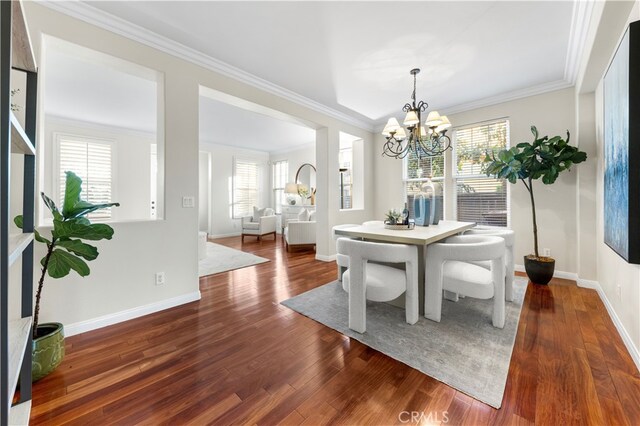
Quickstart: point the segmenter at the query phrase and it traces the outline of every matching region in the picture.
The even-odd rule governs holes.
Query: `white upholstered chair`
[[[513,288],[515,268],[514,265],[514,255],[515,233],[514,231],[506,228],[488,227],[475,227],[465,232],[465,235],[487,235],[500,237],[504,239],[505,243],[505,299],[508,301],[513,301]],[[474,262],[470,262],[489,270],[492,263],[488,261],[478,261]]]
[[[504,266],[505,246],[505,240],[497,236],[474,235],[465,235],[448,238],[444,243],[436,243],[428,245],[426,251],[425,290],[425,317],[440,323],[442,306],[443,290],[478,299],[493,299],[493,306],[492,323],[494,327],[503,328],[505,320],[505,270]],[[490,270],[470,263],[470,261],[491,261]]]
[[[338,281],[342,281],[342,276],[344,272],[345,272],[349,265],[348,260],[348,256],[344,254],[336,253],[336,261],[338,268]],[[359,226],[355,224],[340,224],[342,225],[337,225],[332,228],[332,234],[333,240],[337,242],[337,238],[348,238],[350,237],[343,236],[336,234],[336,230],[345,229],[357,226]]]
[[[366,300],[381,302],[391,301],[405,293],[406,323],[415,324],[418,320],[418,254],[417,247],[410,245],[377,243],[341,238],[337,238],[338,253],[348,256],[349,268],[343,275],[342,281],[343,289],[349,293],[349,328],[363,334],[366,330]],[[405,270],[399,269],[389,266],[371,263],[369,261],[396,263],[405,263]]]
[[[310,213],[305,210],[299,214],[299,219],[288,219],[284,233],[284,237],[287,249],[289,252],[291,247],[304,248],[302,247],[314,248],[316,244],[316,215],[315,211]]]
[[[245,236],[255,236],[259,240],[264,236],[272,234],[276,239],[276,234],[277,218],[273,209],[269,208],[258,209],[257,207],[253,207],[254,212],[252,216],[242,217],[242,235],[241,239],[243,243]]]

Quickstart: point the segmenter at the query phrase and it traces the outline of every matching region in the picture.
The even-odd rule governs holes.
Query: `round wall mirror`
[[[300,196],[304,199],[308,199],[315,195],[316,189],[316,168],[312,164],[306,163],[301,165],[297,171],[295,179],[298,186],[298,192]]]

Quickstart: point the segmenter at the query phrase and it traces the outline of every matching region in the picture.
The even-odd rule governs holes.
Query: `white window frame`
[[[62,206],[58,204],[62,198],[61,189],[62,184],[61,180],[60,153],[60,149],[61,139],[75,139],[89,143],[96,143],[109,145],[111,149],[111,194],[112,202],[117,199],[117,190],[118,186],[117,182],[117,144],[115,139],[109,138],[99,138],[75,133],[61,132],[53,132],[54,148],[52,157],[53,163],[51,180],[53,184],[52,192],[54,201],[61,210]],[[90,218],[92,222],[113,222],[117,220],[117,216],[116,209],[111,208],[111,217],[107,218]],[[83,197],[81,192],[81,199]]]
[[[276,214],[282,214],[282,204],[284,204],[284,200],[285,196],[284,190],[289,178],[289,170],[288,159],[281,159],[273,162],[271,166],[272,187],[273,203],[273,207]],[[282,187],[276,186],[276,168],[278,164],[280,167],[284,167],[285,172],[284,175],[284,182]],[[277,195],[276,195],[278,191],[282,191],[283,197],[283,202],[278,205],[277,200]]]
[[[444,176],[442,177],[436,177],[428,178],[430,177],[416,178],[408,178],[408,168],[409,154],[402,159],[403,163],[402,171],[403,189],[405,203],[408,199],[407,184],[413,182],[426,182],[430,179],[432,182],[441,184],[443,206],[442,207],[443,219],[446,219],[445,215],[447,210],[446,208],[448,200],[446,188],[447,182],[447,176],[448,170],[446,166],[447,161],[446,152],[443,155],[443,160],[444,168],[443,166]],[[412,210],[412,206],[409,206],[409,210]]]
[[[341,154],[346,151],[350,151],[351,162],[349,163],[349,167],[344,167],[348,169],[349,182],[343,186],[349,189],[348,192],[350,194],[349,203],[348,207],[341,208],[341,210],[354,210],[354,152],[353,141],[351,144],[347,147],[339,148],[339,168],[343,168],[340,160]],[[342,192],[340,195],[340,201],[344,194]]]
[[[231,193],[231,219],[241,219],[242,217],[251,216],[253,212],[252,210],[242,213],[236,213],[236,170],[238,162],[255,164],[256,168],[256,196],[254,205],[257,206],[260,202],[261,176],[260,177],[261,169],[261,165],[258,160],[249,158],[233,157]]]
[[[506,138],[506,149],[511,148],[510,139],[510,122],[508,117],[502,117],[461,126],[453,128],[451,132],[452,141],[451,166],[445,173],[445,175],[450,172],[453,198],[453,203],[452,207],[453,213],[453,219],[457,220],[458,215],[457,196],[457,186],[458,180],[479,179],[485,179],[489,177],[484,174],[458,176],[457,165],[457,131],[487,125],[503,122],[506,122],[507,133]],[[507,228],[511,228],[511,184],[507,182],[506,188]]]

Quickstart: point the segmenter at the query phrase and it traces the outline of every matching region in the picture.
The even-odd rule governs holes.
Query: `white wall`
[[[165,139],[165,152],[158,155],[165,159],[164,220],[114,224],[115,235],[113,240],[99,243],[100,257],[91,264],[92,274],[84,279],[75,276],[47,281],[41,313],[43,322],[53,320],[82,326],[74,330],[87,329],[200,297],[197,263],[198,208],[182,208],[182,196],[198,196],[199,127],[198,122],[199,89],[201,85],[271,108],[315,124],[317,129],[326,129],[316,140],[319,175],[318,196],[338,200],[337,176],[327,179],[327,157],[336,158],[331,165],[336,170],[338,132],[343,131],[361,137],[369,144],[372,139],[371,133],[336,119],[181,59],[109,31],[56,12],[34,2],[26,2],[24,7],[36,55],[40,59],[42,34],[48,34],[164,73],[164,124],[160,138]],[[330,243],[330,227],[342,220],[333,205],[334,210],[323,214],[318,221],[319,232],[318,255],[329,255],[333,250]],[[154,286],[154,274],[159,271],[166,272],[166,285]],[[44,187],[44,176],[38,176],[40,190]],[[35,255],[38,260],[44,253],[41,246]],[[45,137],[39,133],[38,141]],[[41,120],[39,131],[44,128]]]
[[[270,206],[270,183],[269,179],[270,173],[268,161],[269,161],[269,153],[208,143],[200,143],[200,151],[211,154],[210,221],[210,229],[208,230],[210,237],[215,238],[241,234],[241,220],[232,218],[231,206],[232,202],[231,181],[233,174],[233,164],[234,158],[256,161],[260,169],[259,206]]]
[[[507,117],[510,125],[510,142],[513,146],[518,143],[532,140],[530,126],[534,124],[543,135],[564,135],[567,129],[573,132],[575,119],[573,89],[565,89],[455,114],[448,116],[454,126],[462,126],[483,121]],[[554,185],[548,186],[539,181],[534,182],[539,233],[539,248],[549,248],[556,261],[556,270],[574,273],[576,269],[576,209],[575,190],[576,172],[573,170],[562,175]],[[376,217],[381,219],[384,212],[391,208],[400,208],[405,202],[402,180],[402,161],[378,155],[376,157]],[[530,200],[527,192],[522,183],[510,187],[511,215],[511,226],[516,233],[516,264],[523,264],[523,256],[533,252],[533,243]],[[380,135],[377,139],[380,148],[384,139]],[[453,220],[450,213],[445,218]],[[451,206],[451,202],[447,200],[446,203]]]
[[[582,244],[592,244],[596,251],[597,286],[599,285],[604,296],[614,313],[614,321],[619,321],[626,332],[627,343],[635,348],[635,360],[640,369],[640,265],[629,264],[604,243],[604,206],[603,202],[604,164],[604,112],[602,79],[607,65],[612,57],[618,42],[624,33],[627,24],[640,19],[640,2],[636,2],[630,13],[622,4],[612,4],[608,2],[604,7],[602,21],[594,23],[597,32],[595,41],[590,52],[590,60],[583,73],[588,76],[595,74],[598,78],[598,84],[594,94],[580,95],[595,97],[594,107],[595,111],[595,151],[597,156],[595,172],[595,204],[596,228],[595,239],[585,240]],[[592,192],[587,187],[580,192],[586,198],[592,197]]]
[[[112,160],[114,165],[112,195],[113,201],[121,203],[120,207],[112,209],[112,217],[114,221],[150,220],[151,188],[150,175],[151,145],[157,143],[155,135],[126,129],[105,126],[79,121],[46,116],[44,126],[44,140],[41,149],[43,153],[46,175],[44,180],[43,191],[58,201],[53,194],[57,193],[54,188],[58,169],[55,164],[56,134],[65,134],[113,141]]]
[[[198,200],[199,231],[209,232],[210,217],[211,189],[211,165],[210,163],[211,153],[202,150],[199,155],[199,177]]]

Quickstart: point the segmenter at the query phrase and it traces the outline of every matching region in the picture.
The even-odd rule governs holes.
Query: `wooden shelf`
[[[20,256],[24,250],[28,245],[34,238],[34,233],[23,233],[21,234],[14,234],[9,236],[9,265],[12,265]]]
[[[11,152],[14,153],[30,155],[35,155],[35,149],[30,139],[26,134],[24,130],[12,111],[10,115],[11,123]]]
[[[22,1],[18,0],[12,0],[12,68],[26,71],[37,72],[35,57],[33,51],[27,26],[22,9]]]
[[[16,320],[9,321],[8,326],[9,350],[9,395],[13,395],[16,387],[25,352],[26,349],[31,350],[31,348],[26,348],[26,343],[31,329],[32,317],[27,317]]]
[[[12,426],[25,426],[29,424],[30,415],[31,407],[31,399],[20,404],[14,406],[10,408],[9,415],[9,420],[8,424]]]

